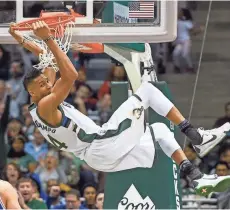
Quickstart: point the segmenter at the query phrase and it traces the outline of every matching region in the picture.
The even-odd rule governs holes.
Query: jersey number
[[[52,144],[59,149],[65,148],[66,150],[68,148],[65,143],[59,141],[49,135],[48,136]]]

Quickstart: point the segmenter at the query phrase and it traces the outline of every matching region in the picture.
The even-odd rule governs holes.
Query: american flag
[[[153,18],[154,16],[154,2],[152,1],[144,1],[140,0],[140,1],[129,2],[129,18]]]

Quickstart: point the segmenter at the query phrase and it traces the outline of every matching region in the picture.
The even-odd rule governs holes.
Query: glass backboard
[[[0,16],[0,43],[15,43],[14,41],[8,33],[8,27],[10,22],[14,21],[18,22],[29,19],[39,17],[41,10],[67,11],[71,8],[77,13],[84,16],[75,18],[75,24],[73,42],[84,43],[100,42],[103,43],[117,43],[146,42],[161,42],[172,41],[176,38],[177,28],[177,1],[168,1],[164,0],[160,1],[147,1],[142,0],[130,1],[118,1],[120,0],[102,1],[85,0],[79,1],[27,1],[18,0],[16,1],[0,1],[0,7],[1,13],[6,14]]]

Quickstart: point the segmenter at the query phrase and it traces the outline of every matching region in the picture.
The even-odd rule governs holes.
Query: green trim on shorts
[[[90,143],[94,140],[99,140],[109,138],[116,136],[117,136],[127,129],[131,127],[132,121],[133,120],[126,118],[128,119],[123,120],[119,125],[117,129],[113,130],[107,130],[104,135],[100,135],[96,133],[90,134],[88,134],[82,129],[79,130],[78,134],[77,134],[79,139],[84,142]]]
[[[149,125],[148,128],[149,126],[151,136],[152,136],[153,141],[155,141],[155,137],[154,132],[152,126]]]

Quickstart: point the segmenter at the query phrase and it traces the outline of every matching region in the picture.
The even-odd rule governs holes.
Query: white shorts
[[[155,150],[152,136],[149,128],[147,127],[145,132],[144,119],[144,107],[141,101],[136,96],[132,96],[119,107],[114,113],[108,122],[101,127],[110,133],[109,137],[104,139],[98,140],[94,140],[86,151],[84,159],[88,165],[97,170],[107,172],[113,172],[118,171],[125,170],[138,167],[146,167],[151,168],[154,160]]]

